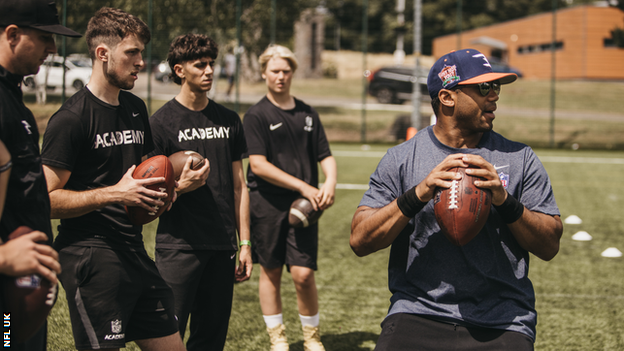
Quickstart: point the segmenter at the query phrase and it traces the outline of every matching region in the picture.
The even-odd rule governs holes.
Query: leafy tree
[[[156,61],[165,59],[171,42],[175,37],[188,33],[203,33],[212,37],[220,46],[222,53],[227,46],[236,46],[237,0],[152,0],[152,56]],[[248,68],[252,67],[258,56],[270,43],[271,9],[271,0],[241,0],[241,43],[244,48],[243,61]],[[137,16],[148,23],[149,1],[101,0],[92,0],[88,1],[67,1],[67,26],[84,34],[89,20],[97,10],[105,6],[119,8]],[[303,9],[316,6],[319,2],[315,0],[276,0],[276,42],[292,47],[294,21],[298,19]],[[76,53],[87,53],[87,48],[84,38],[67,40],[67,54]],[[248,75],[253,77],[257,73],[252,70]]]
[[[611,33],[614,45],[619,48],[624,48],[624,29],[622,28],[615,28],[615,29],[611,31]]]
[[[523,17],[552,10],[552,0],[462,0],[461,30],[467,30]],[[325,4],[332,16],[328,23],[328,30],[326,34],[326,48],[334,48],[336,26],[340,23],[341,41],[341,49],[360,50],[362,30],[362,0],[326,0]],[[396,45],[396,31],[397,27],[396,0],[369,1],[368,16],[368,50],[374,52],[394,52]],[[422,54],[431,54],[431,45],[434,38],[439,36],[456,33],[458,29],[457,20],[458,0],[422,0]],[[414,0],[406,0],[405,9],[405,26],[399,29],[405,30],[404,49],[408,53],[413,52],[413,28]],[[569,6],[565,0],[556,0],[559,8]]]

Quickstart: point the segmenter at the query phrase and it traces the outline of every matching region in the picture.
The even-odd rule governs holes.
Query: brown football
[[[289,223],[292,227],[299,228],[303,228],[307,227],[312,224],[316,223],[321,216],[324,210],[315,211],[312,205],[308,199],[304,198],[297,198],[291,205],[289,212]]]
[[[56,300],[57,294],[57,285],[52,283],[36,274],[26,275],[28,276],[16,277],[2,276],[5,306],[5,315],[10,313],[10,322],[11,340],[17,343],[25,341],[41,328],[45,321]],[[9,241],[18,237],[32,232],[33,230],[26,226],[20,226],[9,235]]]
[[[204,157],[200,154],[194,151],[190,150],[182,150],[184,151],[179,151],[170,155],[169,159],[172,164],[174,172],[175,179],[179,180],[182,170],[185,164],[189,157],[192,157],[191,169],[195,170],[199,169],[204,166],[205,162]]]
[[[453,185],[449,189],[437,188],[434,197],[434,210],[436,219],[442,232],[451,243],[457,246],[461,246],[465,245],[469,242],[478,234],[485,224],[489,215],[491,208],[491,191],[488,189],[482,189],[478,188],[474,185],[474,181],[482,178],[472,176],[465,173],[465,168],[458,168],[451,170],[462,174],[462,179],[458,181],[453,181]]]
[[[162,215],[173,199],[175,186],[175,180],[173,172],[173,167],[167,156],[162,155],[157,155],[146,160],[137,166],[132,175],[134,179],[144,179],[156,177],[164,177],[166,181],[147,186],[149,189],[168,193],[168,197],[164,199],[165,205],[161,207],[155,212],[150,212],[138,206],[126,206],[126,210],[131,222],[137,225],[142,225],[150,222]]]

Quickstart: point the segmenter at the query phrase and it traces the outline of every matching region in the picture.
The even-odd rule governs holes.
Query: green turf
[[[610,246],[624,250],[624,220],[621,215],[624,207],[624,152],[594,151],[537,150],[551,178],[554,191],[563,218],[573,214],[584,220],[581,225],[565,225],[560,253],[550,263],[531,257],[530,276],[536,289],[538,318],[536,350],[543,351],[578,350],[624,350],[624,258],[601,258],[601,252]],[[390,294],[387,289],[387,249],[362,258],[355,256],[349,246],[350,221],[364,190],[337,190],[335,205],[324,214],[320,222],[319,269],[316,276],[319,293],[322,338],[327,350],[372,350],[380,331],[380,324],[388,308]],[[234,302],[226,350],[268,350],[268,336],[265,331],[257,296],[259,266],[255,265],[251,281],[235,285]],[[373,145],[364,148],[358,144],[333,144],[339,171],[338,180],[339,184],[366,184],[381,155],[392,145]],[[62,293],[49,319],[49,350],[73,350],[73,344],[65,299]],[[282,282],[283,312],[292,351],[303,350],[294,289],[290,276],[285,273]],[[144,233],[148,252],[153,252],[155,223],[146,226]],[[577,242],[570,239],[573,234],[582,229],[594,236],[591,242]],[[135,344],[129,343],[127,350],[138,350]],[[570,161],[582,163],[562,163],[566,157]],[[367,155],[373,157],[353,157]]]

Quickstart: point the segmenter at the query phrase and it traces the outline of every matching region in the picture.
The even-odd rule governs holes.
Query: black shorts
[[[95,349],[124,348],[126,342],[167,336],[176,333],[178,329],[175,318],[173,293],[161,277],[154,263],[144,250],[136,252],[111,250],[105,248],[70,246],[59,250],[59,259],[63,269],[59,278],[66,292],[76,349]]]
[[[171,288],[175,297],[175,308],[179,329],[183,338],[186,331],[189,315],[191,320],[190,330],[191,334],[187,342],[187,350],[223,350],[226,340],[232,304],[236,262],[236,251],[188,250],[157,249],[155,253],[157,266],[163,278]]]
[[[318,235],[318,224],[316,223],[305,228],[292,228],[288,222],[289,207],[298,196],[278,196],[254,190],[250,192],[250,206],[252,253],[253,263],[260,263],[263,267],[271,269],[280,267],[284,265],[291,266],[303,266],[317,271]]]
[[[441,350],[473,351],[530,351],[534,350],[533,340],[528,336],[518,332],[495,329],[471,327],[465,327],[454,324],[436,321],[411,314],[397,313],[389,316],[382,322],[382,331],[374,351]]]

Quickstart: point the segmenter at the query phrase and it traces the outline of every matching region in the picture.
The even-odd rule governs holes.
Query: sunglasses
[[[501,86],[500,82],[496,81],[494,82],[488,82],[480,83],[476,84],[479,89],[481,95],[483,96],[487,96],[490,92],[490,90],[494,90],[494,92],[498,95],[500,95],[501,87]]]

